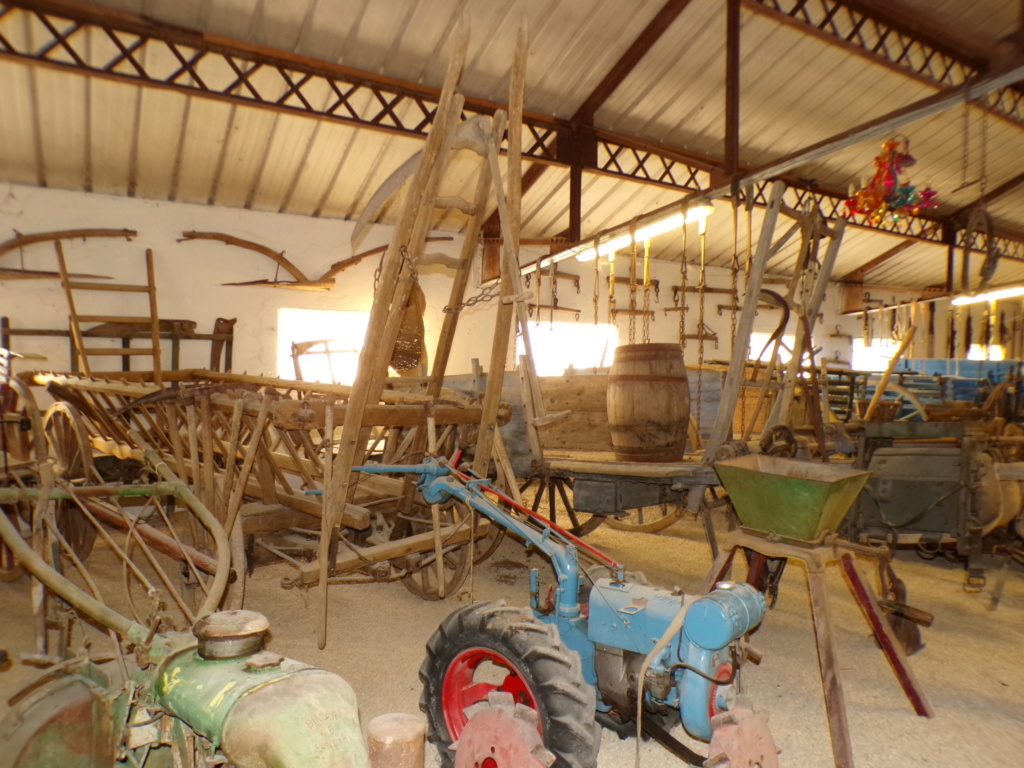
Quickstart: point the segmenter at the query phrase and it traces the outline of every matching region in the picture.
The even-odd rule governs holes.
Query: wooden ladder
[[[366,338],[380,341],[362,349],[334,462],[325,467],[323,506],[319,552],[318,644],[322,648],[326,644],[327,586],[332,567],[331,544],[343,508],[353,486],[352,468],[363,461],[371,424],[363,422],[362,414],[368,406],[379,402],[388,381],[388,368],[406,304],[420,265],[435,264],[455,268],[450,295],[428,377],[422,378],[427,430],[417,430],[412,454],[435,451],[433,404],[441,389],[471,271],[471,263],[478,246],[478,236],[489,213],[487,209],[489,194],[495,192],[501,210],[507,203],[498,163],[498,149],[507,124],[510,135],[521,139],[521,105],[510,117],[499,110],[492,119],[477,117],[462,125],[461,117],[464,97],[456,92],[467,45],[464,27],[460,25],[454,56],[450,62],[432,130],[423,149],[387,180],[366,207],[378,206],[405,183],[409,185],[390,244],[382,259],[378,286],[371,311]],[[437,209],[459,210],[468,217],[462,253],[455,258],[422,252],[434,214]],[[474,200],[443,196],[439,190],[449,156],[456,150],[470,150],[480,156]],[[489,378],[494,382],[482,405],[481,433],[494,441],[500,386],[505,366],[504,352],[493,360]],[[501,295],[512,298],[519,277],[512,237],[506,237]],[[495,339],[501,339],[503,351],[511,334],[513,306],[510,300],[496,322]],[[517,48],[516,82],[522,87],[526,48],[524,33]],[[517,151],[510,151],[517,159],[508,167],[517,204],[520,173]],[[518,222],[518,204],[510,211],[502,209],[503,228],[509,233],[508,217]],[[437,563],[442,564],[440,539],[436,539]],[[435,539],[440,530],[434,509]],[[521,307],[525,326],[525,307]]]
[[[77,363],[83,373],[92,375],[90,357],[122,357],[125,371],[130,369],[129,357],[151,357],[155,383],[161,384],[160,328],[158,315],[153,255],[151,248],[145,252],[147,284],[130,284],[79,280],[74,278],[68,271],[66,258],[60,241],[56,241],[55,245],[62,284],[68,301],[70,331]],[[81,291],[147,294],[149,314],[136,316],[119,315],[79,314],[75,299],[75,291]],[[86,340],[95,337],[107,337],[111,335],[119,336],[125,340],[123,347],[86,346]],[[138,332],[147,332],[151,344],[146,347],[131,347],[129,339]],[[97,324],[115,329],[111,334],[94,333],[96,327],[83,329],[83,325]]]

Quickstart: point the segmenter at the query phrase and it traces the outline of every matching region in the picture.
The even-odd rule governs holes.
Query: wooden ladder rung
[[[150,293],[151,290],[149,286],[143,285],[121,284],[101,282],[79,281],[68,281],[67,286],[69,289],[82,290]]]
[[[149,356],[154,354],[154,348],[83,348],[82,353],[86,356],[136,356],[145,355]]]
[[[146,316],[118,316],[96,315],[77,315],[77,320],[81,323],[101,323],[124,324],[143,324],[149,327],[153,322],[153,318]]]

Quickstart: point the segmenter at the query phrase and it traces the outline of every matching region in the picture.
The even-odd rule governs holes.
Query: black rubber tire
[[[442,698],[442,687],[450,666],[460,654],[469,649],[479,648],[499,654],[514,665],[537,703],[544,744],[557,757],[553,768],[595,768],[600,744],[600,727],[595,721],[596,694],[594,688],[585,682],[578,654],[564,646],[555,627],[540,621],[526,608],[506,606],[502,603],[481,602],[461,608],[448,616],[427,643],[427,654],[419,673],[423,688],[420,705],[427,718],[427,738],[438,750],[443,768],[454,766],[454,753],[448,748],[460,734],[449,734]]]

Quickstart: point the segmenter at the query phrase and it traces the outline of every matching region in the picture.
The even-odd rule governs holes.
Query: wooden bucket
[[[657,462],[681,460],[684,454],[690,415],[690,396],[682,351],[677,344],[637,344],[618,346],[608,379],[607,410],[612,443],[619,460]]]

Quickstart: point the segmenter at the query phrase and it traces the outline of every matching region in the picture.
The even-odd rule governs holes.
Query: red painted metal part
[[[894,635],[884,621],[872,595],[868,593],[868,588],[862,580],[851,555],[843,554],[839,559],[848,578],[852,594],[860,607],[908,699],[912,705],[916,714],[923,717],[931,717],[933,713],[930,704],[918,687],[902,650],[898,647]]]
[[[778,749],[768,727],[767,719],[762,715],[744,706],[739,706],[718,716],[713,724],[714,729],[709,749],[709,759],[703,764],[708,768],[747,768],[752,765],[761,768],[779,768]]]
[[[500,691],[512,695],[514,702],[537,710],[538,706],[535,697],[525,681],[520,670],[502,654],[489,649],[476,647],[463,650],[447,668],[442,685],[442,705],[448,732],[453,741],[459,740],[468,722],[465,710],[474,704],[482,701],[486,702],[491,692]],[[508,672],[499,682],[484,682],[475,680],[477,669],[488,663],[504,669]]]
[[[455,759],[454,768],[545,768],[554,762],[555,756],[545,749],[536,722],[536,713],[507,701],[503,702],[501,694],[496,694],[487,702],[474,706],[470,719],[455,748]]]
[[[557,533],[579,548],[583,549],[613,568],[622,568],[621,564],[595,547],[557,525],[551,522],[489,485],[480,485],[482,489],[518,511]],[[455,469],[457,462],[453,460],[449,468],[454,476],[467,483],[473,480],[470,476]],[[461,451],[453,458],[457,459],[461,457]]]
[[[724,711],[716,702],[719,688],[719,685],[713,684],[710,689],[708,704],[708,713],[709,719]],[[729,662],[723,662],[719,667],[715,675],[715,679],[724,681],[729,679],[733,673],[733,665]]]

